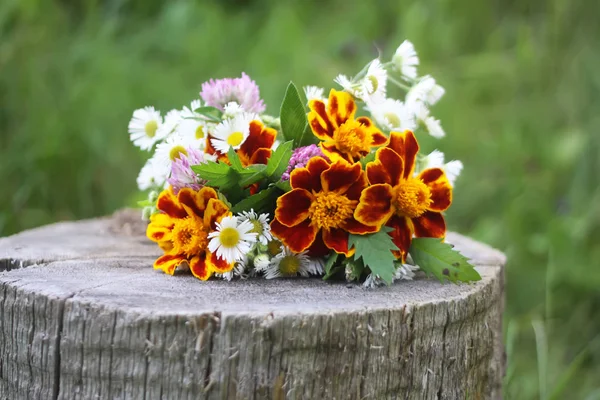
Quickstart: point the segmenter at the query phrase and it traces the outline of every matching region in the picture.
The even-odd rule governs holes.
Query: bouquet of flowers
[[[331,89],[326,97],[323,87],[307,86],[301,92],[292,82],[288,86],[277,117],[268,115],[256,83],[243,72],[240,78],[212,79],[202,85],[200,97],[181,109],[169,111],[164,117],[151,106],[136,110],[129,125],[129,133],[134,145],[153,153],[141,170],[137,181],[139,189],[149,193],[142,213],[149,222],[146,235],[165,252],[155,262],[153,267],[172,275],[177,270],[189,270],[198,279],[262,276],[270,278],[317,275],[327,279],[337,278],[363,282],[367,286],[389,284],[398,279],[411,279],[418,269],[443,281],[473,281],[481,278],[468,260],[443,241],[447,229],[442,213],[451,206],[453,184],[462,168],[460,161],[444,162],[444,154],[436,150],[427,155],[421,155],[417,137],[426,133],[437,138],[445,135],[439,120],[430,115],[430,109],[445,93],[430,75],[417,77],[419,60],[412,43],[404,41],[389,61],[373,60],[353,78],[341,74],[334,80],[341,88]],[[387,85],[397,86],[404,95],[403,99],[389,97]]]

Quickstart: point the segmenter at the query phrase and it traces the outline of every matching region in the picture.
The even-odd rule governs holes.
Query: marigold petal
[[[447,210],[452,202],[452,187],[444,171],[439,168],[432,168],[423,171],[418,177],[429,187],[431,194],[431,199],[432,201],[428,208],[430,210],[439,212]]]
[[[361,176],[363,173],[360,163],[351,164],[344,161],[338,161],[330,165],[330,167],[321,174],[321,184],[324,192],[335,192],[341,194],[345,193]]]
[[[322,190],[321,181],[320,177],[322,172],[329,168],[330,164],[326,160],[321,157],[312,157],[304,168],[297,168],[292,171],[290,175],[290,182],[292,189],[300,188],[308,190],[310,192],[318,192]]]
[[[351,156],[347,153],[342,152],[336,147],[335,142],[331,141],[321,142],[320,141],[319,145],[324,155],[328,157],[332,161],[330,162],[335,162],[340,160],[344,160],[348,162],[352,162]]]
[[[362,235],[370,233],[375,233],[381,228],[377,226],[370,226],[363,224],[359,222],[353,218],[348,218],[344,223],[342,227],[345,230],[350,233]]]
[[[419,148],[417,140],[412,131],[407,130],[402,133],[396,132],[391,132],[390,136],[390,140],[387,146],[400,155],[404,161],[404,178],[406,179],[412,176],[414,171],[416,158]]]
[[[333,250],[337,253],[346,255],[348,257],[354,254],[355,250],[354,248],[348,249],[349,236],[348,232],[342,229],[332,229],[328,230],[322,230],[322,238],[324,243],[329,249]]]
[[[375,125],[370,118],[366,117],[358,117],[357,120],[371,137],[371,146],[380,146],[386,144],[388,140],[387,136],[380,131]]]
[[[410,247],[412,239],[412,224],[408,218],[395,215],[390,218],[390,219],[386,225],[387,226],[393,229],[389,234],[391,236],[394,243],[400,250],[398,251],[393,251],[394,255],[403,262],[406,260],[406,256]]]
[[[166,254],[155,260],[154,265],[154,269],[159,269],[168,274],[173,275],[178,265],[187,260],[182,255],[174,255]]]
[[[441,238],[445,237],[446,229],[445,220],[441,213],[432,211],[428,211],[419,217],[411,219],[414,226],[415,237],[426,237]]]
[[[323,257],[329,255],[331,251],[325,244],[322,237],[322,234],[317,234],[313,243],[308,249],[308,255],[312,257]]]
[[[173,218],[185,218],[187,215],[187,213],[183,206],[180,204],[171,187],[161,192],[157,200],[157,208],[165,213],[169,216]]]
[[[309,248],[315,240],[318,231],[317,227],[311,225],[308,219],[293,227],[287,227],[279,222],[275,217],[271,223],[271,233],[294,252],[299,253]]]
[[[385,183],[395,187],[398,184],[403,174],[404,166],[403,159],[394,151],[388,148],[379,148],[376,153],[376,157],[375,161],[367,163],[366,170],[367,176],[370,184],[380,184]]]
[[[279,220],[280,223],[288,227],[292,227],[304,221],[309,216],[309,209],[313,200],[313,195],[305,189],[294,189],[277,198],[277,207],[275,211],[275,218]]]
[[[220,200],[216,199],[209,199],[206,209],[203,216],[203,225],[211,231],[216,230],[216,223],[221,221],[223,217],[231,214],[227,205]]]
[[[198,192],[190,188],[182,188],[178,194],[178,200],[186,210],[189,216],[202,216],[207,206],[209,200],[218,198],[216,191],[212,188],[208,187],[203,187]]]
[[[164,213],[156,213],[151,215],[150,219],[150,223],[156,225],[154,226],[159,226],[167,228],[171,228],[174,226],[174,222],[171,218],[171,217]]]
[[[386,184],[376,184],[365,189],[362,193],[357,207],[354,213],[354,216],[357,221],[368,226],[380,226],[386,223],[388,219],[392,216],[394,210],[392,205],[393,195],[391,186]]]
[[[310,111],[307,116],[308,122],[314,135],[321,140],[326,140],[332,137],[335,129],[327,113],[325,104],[319,100],[311,100],[309,103],[309,107]]]
[[[146,232],[146,236],[151,240],[155,242],[167,241],[171,239],[171,228],[164,227],[154,223],[150,223],[147,227]]]
[[[258,148],[250,158],[250,161],[248,165],[259,164],[267,164],[269,159],[270,158],[272,154],[272,150],[269,148]]]
[[[360,177],[349,187],[345,193],[345,197],[351,200],[357,201],[359,200],[363,190],[368,186],[367,178],[365,173],[361,173]]]
[[[254,120],[250,122],[248,137],[240,147],[239,151],[245,153],[250,159],[254,154],[260,148],[271,149],[276,139],[277,131],[271,128],[266,128],[260,121]]]
[[[218,257],[215,253],[207,252],[206,261],[209,267],[213,272],[220,273],[225,273],[231,271],[234,267],[234,263],[229,263],[225,260]]]
[[[210,267],[209,263],[207,261],[207,256],[206,252],[203,252],[198,256],[193,257],[189,263],[189,267],[194,277],[205,281],[209,279],[213,272]]]
[[[327,113],[330,117],[336,123],[338,127],[348,120],[353,119],[356,111],[356,105],[352,95],[346,92],[332,89],[330,92],[327,107]]]

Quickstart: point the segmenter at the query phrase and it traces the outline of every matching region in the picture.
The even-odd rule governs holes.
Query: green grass
[[[422,60],[421,72],[433,74],[448,92],[434,110],[449,136],[441,141],[423,140],[422,146],[429,151],[438,146],[448,157],[461,159],[466,167],[456,186],[454,205],[448,214],[450,228],[503,249],[508,256],[506,330],[508,361],[505,396],[513,399],[547,398],[600,399],[600,339],[600,244],[600,48],[599,6],[596,0],[498,1],[465,0],[403,1],[235,1],[211,2],[105,1],[64,2],[56,0],[3,0],[0,7],[0,236],[54,221],[103,215],[136,200],[135,179],[144,157],[130,145],[126,129],[132,110],[150,104],[165,110],[178,107],[197,96],[201,82],[211,77],[238,76],[242,70],[258,81],[270,111],[276,113],[288,82],[329,86],[337,73],[352,74],[377,54],[378,48],[391,52],[406,37],[414,42]]]

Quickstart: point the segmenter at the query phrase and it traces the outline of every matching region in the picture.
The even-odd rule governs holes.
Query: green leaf
[[[301,97],[295,85],[291,81],[287,88],[281,107],[280,114],[281,126],[282,132],[286,140],[292,140],[295,148],[312,144],[317,142],[317,138],[312,133],[308,127],[307,112]]]
[[[288,165],[290,159],[292,155],[292,151],[293,141],[287,141],[287,142],[280,144],[276,150],[272,154],[268,161],[266,169],[264,172],[264,176],[271,182],[276,182],[280,180],[282,175],[285,171]]]
[[[399,250],[392,240],[388,233],[392,231],[392,228],[383,226],[380,231],[372,234],[364,235],[359,235],[349,234],[349,247],[355,246],[356,251],[354,257],[355,261],[361,257],[365,267],[369,267],[372,273],[377,275],[387,283],[391,285],[395,271],[394,263],[395,257],[391,250]]]
[[[264,172],[267,166],[263,164],[253,164],[245,169],[252,172],[252,174],[249,174],[245,171],[243,177],[239,183],[241,187],[246,187],[255,183],[265,178]]]
[[[288,180],[285,181],[281,180],[274,185],[286,193],[292,190],[291,187],[290,181]]]
[[[243,172],[244,168],[238,155],[235,151],[231,145],[227,153],[227,156],[231,164],[231,165],[235,170],[239,172]]]
[[[221,122],[222,120],[222,111],[214,107],[207,106],[201,107],[200,107],[192,111],[202,116],[207,120],[214,122]]]
[[[218,178],[227,174],[227,173],[230,168],[227,164],[212,161],[208,161],[201,164],[191,166],[192,170],[197,174],[198,174],[201,179],[205,180],[209,180]]]
[[[273,186],[263,190],[238,202],[231,210],[232,212],[237,213],[244,211],[248,211],[251,209],[258,213],[272,213],[276,205],[276,200],[282,192],[279,189]]]
[[[455,283],[459,281],[464,282],[476,281],[481,280],[481,276],[468,261],[468,259],[457,251],[453,249],[453,246],[447,243],[443,243],[441,239],[433,238],[413,238],[409,252],[413,260],[426,274],[435,276],[442,282],[447,280]]]
[[[340,255],[334,251],[332,251],[332,252],[328,257],[325,263],[324,268],[327,277],[328,274],[329,275],[337,261]]]
[[[233,184],[241,187],[240,182],[257,172],[257,169],[253,168],[242,168],[239,170],[227,164],[220,162],[206,161],[208,162],[193,166],[192,165],[192,170],[199,175],[200,178],[207,181],[207,185],[219,188],[225,187],[229,187]]]

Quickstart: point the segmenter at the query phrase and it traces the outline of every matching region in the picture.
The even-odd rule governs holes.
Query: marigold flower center
[[[279,269],[282,274],[292,276],[297,274],[299,270],[300,266],[300,261],[297,257],[291,256],[286,256],[282,258],[279,264]]]
[[[173,250],[178,254],[184,254],[190,257],[197,255],[207,248],[208,242],[207,234],[202,223],[199,219],[188,217],[176,221],[172,230]]]
[[[358,202],[350,200],[348,198],[334,192],[320,192],[315,195],[316,199],[312,203],[309,209],[309,214],[312,224],[316,225],[319,229],[323,228],[327,229],[338,228],[342,225],[342,223],[353,215],[354,208]]]
[[[402,180],[394,189],[394,199],[393,201],[398,215],[413,218],[419,217],[427,210],[431,203],[431,192],[425,183],[415,177],[407,180]]]
[[[144,129],[146,134],[149,138],[153,138],[155,135],[158,128],[158,125],[156,121],[152,120],[146,123]]]
[[[195,133],[195,138],[198,139],[203,139],[205,134],[204,133],[204,129],[202,125],[200,125],[196,128]]]
[[[219,241],[222,246],[229,248],[235,247],[238,243],[240,239],[240,235],[237,229],[230,227],[228,227],[221,230],[219,234]]]
[[[227,144],[234,147],[238,146],[242,143],[243,139],[243,133],[241,132],[233,132],[227,139]]]
[[[182,146],[181,145],[177,145],[172,148],[169,153],[169,157],[171,161],[173,161],[179,158],[181,153],[182,154],[186,156],[188,155],[188,154],[187,150]]]
[[[341,152],[348,153],[355,155],[361,152],[368,152],[370,149],[371,139],[362,126],[362,124],[355,120],[348,120],[335,131],[333,135],[333,139],[336,143],[336,146]]]

